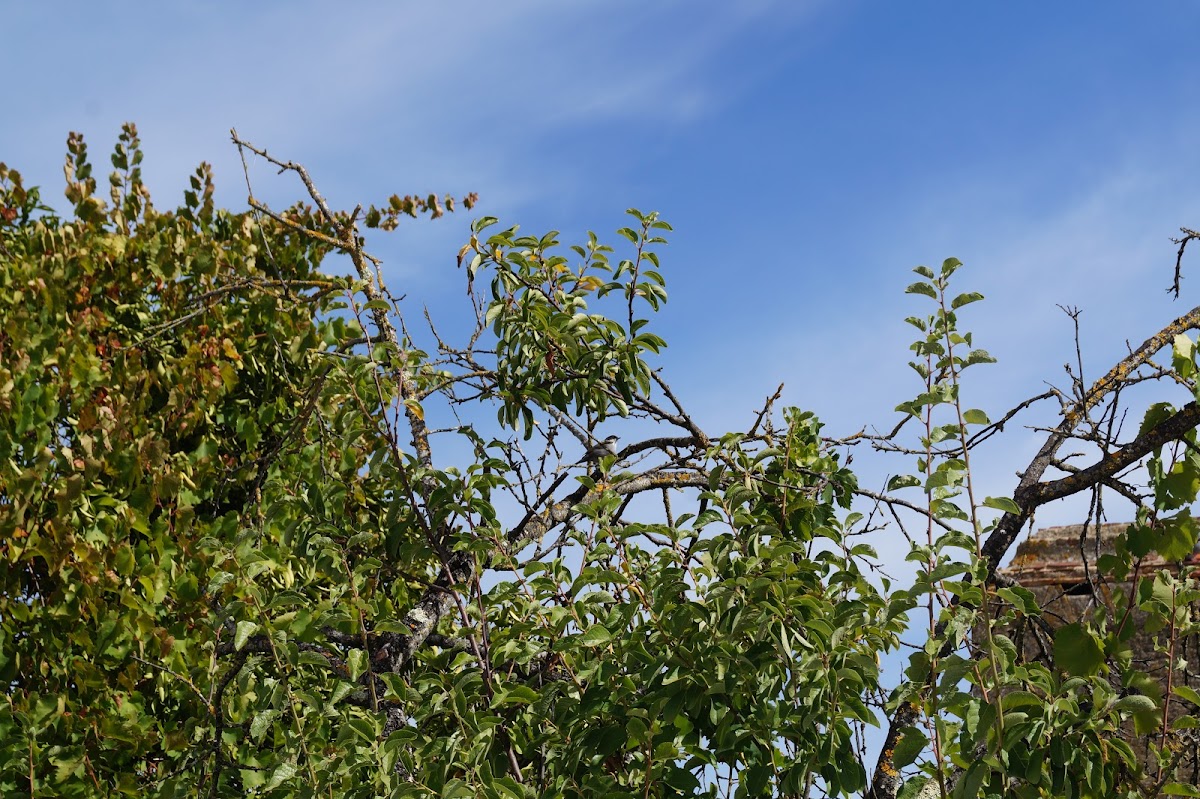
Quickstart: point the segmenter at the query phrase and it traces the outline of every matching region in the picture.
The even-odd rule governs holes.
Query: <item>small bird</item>
[[[610,435],[603,440],[592,444],[588,449],[584,457],[584,461],[595,463],[604,457],[616,456],[618,451],[617,447],[618,437],[615,435]]]

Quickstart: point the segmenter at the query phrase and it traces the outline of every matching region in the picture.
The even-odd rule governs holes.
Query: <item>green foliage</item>
[[[335,282],[316,273],[326,249],[307,238],[212,208],[209,168],[197,169],[184,205],[172,214],[155,211],[140,178],[141,153],[133,126],[127,126],[114,153],[110,203],[98,199],[84,144],[74,135],[69,142],[67,194],[77,216],[72,222],[55,216],[15,170],[0,167],[0,204],[17,212],[10,225],[0,228],[0,486],[0,554],[5,564],[0,592],[0,682],[7,686],[0,784],[5,795],[44,784],[65,795],[90,795],[97,785],[129,793],[195,749],[213,694],[204,667],[221,628],[214,628],[209,586],[221,540],[232,542],[242,515],[268,480],[267,460],[290,438],[323,329],[313,318],[327,309]]]
[[[878,725],[879,655],[895,646],[902,626],[868,575],[872,551],[848,537],[855,481],[810,414],[791,409],[748,432],[711,440],[696,427],[647,360],[665,347],[648,318],[667,298],[657,249],[670,227],[655,215],[630,211],[635,224],[619,231],[634,253],[614,262],[597,237],[561,256],[555,234],[529,238],[480,219],[460,256],[470,284],[487,279],[478,328],[461,349],[439,341],[433,358],[389,320],[399,309],[367,270],[352,280],[322,274],[321,259],[337,246],[365,265],[348,216],[297,206],[282,214],[236,214],[213,208],[210,170],[198,169],[178,210],[158,212],[141,180],[137,131],[127,126],[114,153],[110,201],[99,200],[86,146],[75,134],[68,142],[67,192],[74,218],[60,218],[10,169],[1,167],[0,287],[0,558],[0,681],[0,793],[75,796],[710,796],[730,780],[742,795],[803,792],[816,781],[838,795],[863,790],[867,778],[858,744],[863,725]],[[476,455],[466,466],[434,465],[425,415],[477,408],[555,453],[559,434],[589,432],[607,418],[646,418],[674,425],[681,435],[634,445],[661,458],[639,472],[610,457],[595,471],[522,459],[518,442],[481,435],[482,419],[450,431]],[[398,197],[366,214],[367,227],[395,228],[398,218],[453,205]],[[626,516],[629,499],[642,492],[698,502],[694,512]]]
[[[916,772],[953,797],[1190,795],[1172,760],[1200,708],[1200,692],[1183,680],[1161,686],[1130,653],[1134,630],[1151,635],[1175,672],[1180,642],[1196,634],[1200,585],[1184,571],[1146,569],[1148,556],[1182,562],[1199,533],[1189,510],[1200,489],[1200,453],[1193,429],[1154,438],[1183,412],[1164,402],[1151,404],[1140,431],[1150,484],[1136,521],[1096,565],[1105,579],[1131,582],[1084,618],[1049,631],[1043,660],[1029,658],[1013,630],[1043,621],[1037,597],[1023,586],[995,582],[988,537],[1030,512],[1028,495],[977,497],[972,462],[977,444],[1004,426],[962,400],[964,371],[994,360],[959,325],[959,314],[983,295],[949,292],[960,262],[950,258],[906,289],[934,310],[911,318],[919,393],[896,408],[907,421],[874,445],[915,457],[915,471],[891,477],[882,500],[859,486],[842,444],[827,438],[812,413],[767,403],[748,430],[708,436],[653,363],[666,346],[652,320],[667,298],[661,253],[669,224],[631,208],[622,257],[596,236],[564,250],[556,233],[533,237],[480,218],[459,254],[476,318],[474,328],[420,335],[382,283],[352,214],[331,211],[307,182],[315,208],[217,210],[208,166],[195,170],[177,210],[156,210],[142,181],[137,130],[127,125],[114,148],[107,200],[100,197],[84,140],[71,134],[65,171],[70,218],[57,215],[16,171],[0,164],[0,755],[0,795],[357,797],[850,796],[872,789],[862,744],[865,728],[900,723],[883,773]],[[853,505],[863,495],[918,516],[924,533],[910,536],[914,581],[893,589],[861,534],[878,528]],[[454,211],[452,197],[396,195],[362,215],[365,228],[395,230],[403,218]],[[885,708],[880,663],[916,618],[928,627]],[[1194,341],[1173,335],[1170,374],[1199,396]],[[356,275],[334,278],[321,268],[331,252],[348,255]],[[614,455],[593,447],[616,427],[626,435]],[[289,172],[298,170],[234,137],[237,145]]]
[[[471,241],[460,251],[460,263],[471,253],[466,267],[470,286],[485,265],[493,272],[485,318],[497,339],[496,384],[488,393],[500,399],[500,422],[512,428],[522,424],[526,438],[532,434],[533,407],[548,407],[578,415],[591,413],[598,421],[613,413],[626,417],[635,394],[648,395],[651,391],[651,369],[642,356],[661,351],[666,342],[645,329],[650,320],[636,316],[641,305],[654,312],[667,300],[657,254],[646,248],[667,242],[654,232],[671,228],[654,213],[644,215],[632,208],[628,213],[637,219],[638,229],[624,228],[619,232],[637,248],[634,259],[623,259],[613,268],[608,257],[613,250],[590,233],[587,245],[571,247],[584,263],[573,270],[566,256],[552,252],[559,244],[555,231],[542,237],[518,236],[515,227],[481,239],[481,234],[498,221],[487,216],[474,223]],[[627,303],[624,322],[588,311],[588,300],[616,293]]]
[[[1171,697],[1163,695],[1162,682],[1145,671],[1146,663],[1131,658],[1132,610],[1143,632],[1160,634],[1158,650],[1167,653],[1168,669],[1183,668],[1172,659],[1176,644],[1198,631],[1189,610],[1200,597],[1200,583],[1185,575],[1159,570],[1133,583],[1129,592],[1077,622],[1057,623],[1048,660],[1031,659],[1007,635],[1029,623],[1046,625],[1034,594],[1019,586],[989,587],[982,539],[996,526],[979,515],[984,508],[1019,516],[1023,509],[1010,497],[974,498],[971,476],[971,426],[992,424],[984,411],[962,409],[960,374],[969,366],[993,360],[958,328],[957,309],[983,298],[972,291],[947,302],[950,278],[961,264],[950,258],[938,274],[922,266],[916,270],[924,279],[906,290],[936,302],[935,313],[907,320],[923,335],[911,347],[922,359],[910,364],[926,383],[920,395],[896,408],[922,424],[917,440],[917,474],[893,476],[888,489],[921,486],[925,492],[926,541],[914,541],[910,558],[923,568],[911,589],[892,593],[895,614],[924,606],[930,633],[924,648],[910,657],[906,684],[893,694],[892,707],[916,701],[932,736],[910,726],[894,753],[894,767],[902,768],[924,754],[927,775],[954,796],[1114,796],[1175,795],[1180,786],[1166,783],[1185,739],[1158,737]],[[1186,430],[1166,455],[1162,448],[1152,452],[1147,464],[1156,511],[1182,510],[1166,518],[1142,508],[1138,520],[1098,562],[1102,579],[1127,580],[1135,562],[1153,553],[1176,562],[1190,555],[1200,533],[1190,511],[1200,485],[1194,430]],[[1182,334],[1173,341],[1174,372],[1181,377],[1195,375],[1193,342]],[[1172,418],[1176,411],[1165,402],[1150,406],[1138,436],[1148,435]],[[1135,752],[1129,733],[1142,737],[1143,754]],[[1191,717],[1178,718],[1177,731],[1191,728]],[[1194,688],[1174,692],[1191,700]]]

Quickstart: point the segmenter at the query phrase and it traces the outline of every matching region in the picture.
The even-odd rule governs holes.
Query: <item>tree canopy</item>
[[[475,197],[401,196],[347,212],[330,209],[305,169],[233,136],[244,158],[264,159],[301,181],[310,202],[279,211],[250,196],[245,212],[215,208],[211,170],[201,164],[176,210],[156,209],[143,182],[137,130],[127,124],[113,153],[107,200],[100,196],[83,138],[69,136],[65,217],[9,167],[0,164],[0,786],[3,796],[539,797],[648,796],[1101,796],[1198,795],[1177,772],[1200,702],[1183,650],[1195,638],[1198,585],[1185,569],[1144,569],[1150,554],[1177,564],[1190,557],[1198,533],[1190,511],[1200,485],[1195,350],[1200,307],[1165,326],[1090,386],[1080,379],[992,417],[959,399],[964,370],[993,361],[958,321],[980,294],[951,291],[961,263],[919,268],[909,291],[926,311],[910,318],[918,389],[892,432],[830,437],[810,411],[748,401],[746,430],[704,431],[666,379],[654,314],[667,300],[666,221],[633,209],[613,248],[595,235],[570,246],[480,217],[458,255],[473,324],[445,330],[388,292],[365,239],[414,218],[473,208]],[[995,574],[1001,559],[1039,505],[1082,492],[1124,498],[1137,518],[1094,576],[1095,617],[1054,629],[1047,658],[1027,659],[1008,634],[1015,621],[1042,617],[1031,592]],[[972,476],[972,453],[1033,402],[1058,403],[1062,414],[1011,496],[981,497]],[[899,586],[880,575],[870,536],[887,523],[910,537],[917,580]],[[883,494],[861,487],[847,463],[854,447],[876,447],[904,464]],[[1133,610],[1171,656],[1167,686],[1128,650]],[[1153,384],[1139,430],[1121,432],[1122,390]],[[880,659],[900,646],[917,637],[899,687],[882,682]],[[877,762],[867,762],[866,728],[887,734]]]

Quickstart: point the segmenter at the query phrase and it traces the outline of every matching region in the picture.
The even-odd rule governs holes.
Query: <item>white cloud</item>
[[[480,1],[461,3],[365,3],[332,10],[316,2],[230,7],[208,4],[143,7],[133,16],[90,5],[74,10],[73,25],[56,33],[59,48],[73,57],[46,80],[56,88],[50,96],[34,81],[15,86],[11,106],[29,125],[0,133],[1,149],[57,202],[61,156],[44,142],[64,140],[67,130],[83,130],[101,171],[122,120],[137,121],[147,153],[146,179],[160,206],[177,201],[190,173],[201,159],[215,163],[219,202],[237,208],[246,197],[239,162],[228,136],[229,127],[276,155],[306,163],[333,206],[378,201],[392,193],[480,192],[485,212],[510,219],[532,205],[569,204],[591,189],[592,158],[574,142],[613,126],[688,125],[719,108],[744,74],[722,75],[712,65],[726,45],[754,25],[799,26],[819,3],[789,4],[777,0],[706,4],[700,14],[693,3],[585,2],[566,4],[524,0],[500,4]],[[403,248],[383,242],[389,273],[406,280],[429,274],[419,266],[436,252],[452,251],[463,236],[462,225],[447,223],[434,230],[406,231]],[[303,198],[299,183],[253,163],[254,193],[275,206]],[[24,10],[23,27],[48,29],[57,12]],[[0,61],[23,59],[20,40]]]

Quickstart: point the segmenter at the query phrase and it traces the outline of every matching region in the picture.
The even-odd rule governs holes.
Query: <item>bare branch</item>
[[[952,531],[954,529],[944,521],[930,513],[928,509],[919,506],[906,500],[882,494],[866,489],[854,489],[854,494],[865,497],[889,506],[899,506],[915,512],[927,517],[935,524],[948,531]]]
[[[1187,432],[1200,425],[1200,404],[1191,401],[1175,414],[1116,452],[1109,453],[1096,463],[1078,472],[1048,483],[1038,483],[1014,495],[1019,504],[1029,504],[1032,508],[1060,498],[1072,495],[1107,480],[1124,468],[1133,464],[1150,452],[1170,441],[1179,439]]]
[[[1184,235],[1178,239],[1174,238],[1170,241],[1179,245],[1174,271],[1174,276],[1172,285],[1167,290],[1168,293],[1172,293],[1177,300],[1180,295],[1182,275],[1181,276],[1182,260],[1187,244],[1191,241],[1200,237],[1200,233],[1185,227],[1181,227],[1180,230]]]
[[[774,393],[766,399],[763,406],[758,413],[755,420],[747,434],[752,437],[756,435],[758,428],[769,414],[774,404],[781,396],[785,385],[781,382]]]

